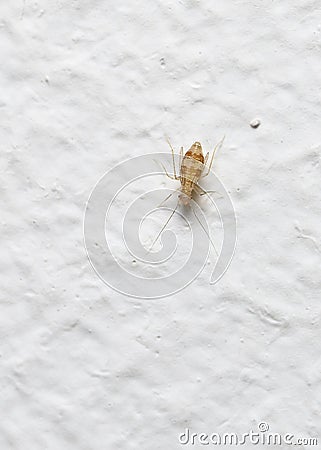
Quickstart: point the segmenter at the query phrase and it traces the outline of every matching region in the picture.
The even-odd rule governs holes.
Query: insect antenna
[[[163,231],[166,227],[175,213],[177,209],[179,202],[178,200],[177,203],[174,210],[173,210],[171,214],[159,232],[151,245],[148,250],[148,254],[150,252],[155,244],[159,238]]]
[[[210,236],[202,223],[199,218],[198,218],[196,213],[194,209],[191,204],[191,208],[197,220],[201,226],[203,230],[207,236],[217,256],[219,256],[215,246]]]

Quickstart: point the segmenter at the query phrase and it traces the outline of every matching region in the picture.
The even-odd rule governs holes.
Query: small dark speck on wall
[[[255,129],[259,127],[261,123],[262,122],[258,119],[254,119],[250,122],[250,126]]]

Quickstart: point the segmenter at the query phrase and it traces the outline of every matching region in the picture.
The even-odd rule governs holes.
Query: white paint
[[[187,428],[198,433],[247,432],[263,420],[269,424],[271,432],[292,433],[305,437],[318,435],[320,406],[320,167],[320,52],[321,14],[318,1],[304,0],[281,2],[267,0],[151,2],[57,1],[38,2],[13,0],[0,5],[1,66],[1,171],[2,223],[0,341],[2,418],[0,426],[0,449],[84,449],[182,449],[177,438]],[[233,197],[238,219],[238,247],[232,264],[220,283],[209,287],[206,270],[191,287],[171,298],[152,302],[126,299],[108,288],[96,277],[85,255],[82,232],[83,212],[88,195],[99,177],[116,163],[134,155],[168,150],[164,135],[169,135],[175,148],[199,140],[208,151],[226,134],[225,144],[215,160],[215,170]],[[256,131],[248,126],[253,117],[260,117],[261,125]]]

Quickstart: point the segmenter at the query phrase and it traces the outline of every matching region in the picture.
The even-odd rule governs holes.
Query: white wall
[[[219,1],[119,1],[14,0],[0,4],[1,91],[0,95],[1,199],[1,241],[0,378],[1,396],[0,449],[56,450],[149,449],[161,450],[184,448],[177,439],[186,427],[197,433],[245,433],[264,420],[272,432],[307,437],[318,437],[320,417],[320,209],[320,86],[321,14],[319,2],[311,0],[273,1],[269,0]],[[130,299],[110,289],[96,275],[88,261],[83,242],[83,218],[86,201],[97,180],[118,162],[145,153],[169,151],[164,137],[169,135],[175,148],[190,146],[194,140],[200,140],[207,151],[225,134],[225,142],[215,161],[215,171],[231,195],[236,210],[238,243],[232,264],[217,285],[208,284],[209,267],[188,288],[169,298],[153,301]],[[262,120],[259,128],[251,129],[250,122],[255,118]]]

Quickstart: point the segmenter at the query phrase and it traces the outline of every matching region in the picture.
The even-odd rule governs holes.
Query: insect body
[[[182,204],[187,205],[189,204],[192,197],[193,191],[198,191],[199,187],[197,183],[201,177],[204,169],[204,158],[201,144],[199,142],[195,142],[188,151],[187,151],[182,160],[180,170],[180,174],[179,178],[181,183],[181,193],[179,197]]]

